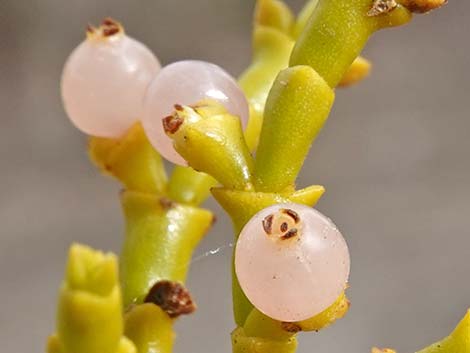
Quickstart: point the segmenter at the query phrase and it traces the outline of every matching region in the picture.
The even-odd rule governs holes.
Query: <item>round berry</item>
[[[350,259],[347,245],[341,234],[331,220],[312,208],[297,204],[279,204],[264,209],[253,217],[242,230],[237,243],[235,255],[235,271],[242,289],[252,304],[264,314],[279,321],[294,322],[308,319],[320,313],[332,305],[342,292],[346,289],[350,266]]]
[[[248,103],[242,91],[236,82],[228,73],[218,66],[207,62],[190,60],[177,62],[164,67],[151,83],[146,95],[143,119],[144,128],[150,141],[163,157],[176,164],[187,165],[186,161],[174,150],[172,141],[166,134],[163,127],[163,119],[173,113],[176,105],[193,105],[205,100],[214,100],[222,104],[228,112],[239,117],[244,128],[247,124],[249,115]]]
[[[142,115],[143,101],[147,87],[161,67],[157,58],[148,48],[139,42],[125,35],[121,25],[110,19],[106,19],[99,28],[88,27],[87,39],[74,50],[68,59],[63,70],[61,86],[63,103],[68,116],[77,128],[90,135],[102,137],[115,138],[122,136]]]

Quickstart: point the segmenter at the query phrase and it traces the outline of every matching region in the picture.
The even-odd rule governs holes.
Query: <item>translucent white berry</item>
[[[66,112],[76,127],[89,135],[114,138],[122,136],[134,122],[141,118],[143,107],[143,101],[147,87],[161,67],[157,58],[148,48],[139,42],[125,35],[120,24],[110,19],[106,19],[100,28],[89,27],[86,40],[79,45],[72,53],[66,62],[62,76],[61,88],[63,101]]]
[[[346,287],[350,268],[350,258],[346,242],[331,220],[312,208],[297,204],[280,204],[266,208],[255,215],[244,227],[238,240],[235,255],[235,270],[240,284],[246,296],[255,307],[266,315],[280,321],[291,322],[306,320],[320,313],[332,305]]]
[[[186,165],[185,160],[174,150],[172,141],[164,132],[162,120],[174,112],[174,104],[185,105],[192,105],[207,99],[214,100],[224,105],[228,112],[239,117],[244,128],[248,124],[249,110],[246,98],[234,79],[220,67],[210,63],[199,61],[180,61],[164,67],[151,83],[146,95],[143,119],[144,128],[150,141],[163,157],[176,164]]]

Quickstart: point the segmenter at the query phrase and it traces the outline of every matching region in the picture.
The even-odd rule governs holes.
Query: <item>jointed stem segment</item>
[[[334,100],[334,93],[324,80],[309,66],[297,66],[282,71],[277,78],[270,92],[266,105],[263,127],[255,163],[255,184],[257,190],[265,192],[275,192],[280,193],[295,189],[295,182],[313,141],[321,129],[328,116]]]
[[[288,193],[295,190],[295,181],[312,142],[325,122],[330,110],[334,96],[333,89],[340,83],[347,84],[367,74],[369,67],[363,59],[357,59],[370,36],[379,29],[401,25],[410,21],[411,15],[410,8],[398,4],[390,11],[374,17],[367,14],[375,4],[370,0],[353,0],[349,1],[335,0],[312,0],[307,5],[292,32],[299,36],[289,61],[290,68],[278,76],[269,94],[264,112],[264,118],[256,157],[254,174],[256,191],[280,193]],[[279,345],[277,352],[290,352],[293,348],[292,344],[293,336],[285,337],[285,332],[270,331],[271,336],[266,338],[266,323],[251,324],[250,318],[264,317],[254,309],[250,311],[251,304],[247,300],[234,276],[233,289],[235,318],[239,327],[233,334],[234,351],[243,351],[245,342],[259,342],[261,348],[257,352],[269,352],[265,345],[266,340]],[[346,296],[342,296],[333,306],[317,317],[296,326],[302,329],[320,329],[345,314],[349,306]],[[238,207],[229,201],[225,207],[234,220],[238,232],[243,224],[239,214],[244,214],[243,207]],[[255,192],[246,198],[253,204],[256,199]],[[224,206],[224,200],[214,189],[214,195]],[[266,7],[265,1],[260,1],[260,8]],[[246,221],[255,213],[245,216]],[[280,34],[280,26],[274,26]]]
[[[122,194],[122,201],[126,222],[126,235],[121,256],[121,280],[125,307],[137,303],[141,303],[153,285],[162,280],[170,280],[184,283],[193,251],[211,226],[213,222],[213,216],[211,212],[202,209],[173,202],[169,199],[150,194],[127,191]]]
[[[193,251],[214,221],[212,213],[197,206],[209,195],[209,188],[216,184],[210,175],[198,173],[188,168],[176,167],[168,182],[161,158],[148,141],[141,127],[138,123],[122,138],[117,140],[92,138],[90,142],[90,155],[95,164],[104,172],[117,178],[127,189],[120,194],[126,221],[126,235],[120,260],[120,275],[124,307],[119,303],[116,309],[120,319],[125,308],[125,333],[134,343],[140,353],[154,352],[163,353],[171,353],[174,338],[173,327],[173,319],[159,307],[154,304],[141,304],[152,286],[162,280],[184,283]],[[48,351],[60,353],[81,352],[72,350],[57,351],[58,343],[57,338],[51,338]],[[134,353],[136,348],[125,339],[123,348],[130,344],[133,350],[124,350],[119,347],[119,353]],[[96,341],[101,343],[107,335],[101,329],[102,337]],[[64,322],[70,325],[70,319],[60,319],[58,323]],[[80,332],[66,327],[63,332]],[[95,314],[87,312],[92,320]],[[107,353],[104,349],[99,353]]]
[[[128,339],[123,336],[124,324],[122,316],[122,308],[121,293],[118,281],[117,260],[113,254],[103,254],[86,247],[78,245],[73,245],[70,250],[65,280],[62,285],[59,298],[57,334],[49,339],[48,346],[48,352],[53,353],[136,353],[135,347]]]
[[[400,6],[388,14],[376,17],[366,16],[372,5],[372,0],[353,0],[349,1],[333,0],[321,0],[317,6],[304,31],[300,36],[293,51],[290,61],[290,66],[303,65],[310,65],[332,88],[336,87],[352,63],[360,54],[371,35],[376,31],[383,28],[405,24],[412,18],[408,10]]]

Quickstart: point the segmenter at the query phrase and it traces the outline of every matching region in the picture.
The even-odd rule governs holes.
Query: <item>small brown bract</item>
[[[86,32],[89,34],[94,34],[96,32],[96,28],[94,27],[90,24],[88,24],[86,28]]]
[[[298,325],[296,323],[290,322],[281,322],[281,326],[284,331],[291,333],[296,333],[302,331],[302,328]]]
[[[370,9],[367,13],[368,17],[373,17],[381,15],[386,14],[394,10],[398,5],[397,1],[395,0],[375,0],[372,5]]]
[[[108,17],[103,20],[102,23],[101,27],[102,31],[104,37],[109,37],[120,32],[121,30],[121,26],[118,22],[113,19]]]
[[[146,303],[152,303],[158,306],[172,318],[175,318],[181,315],[190,314],[196,310],[196,306],[191,297],[189,292],[181,283],[163,280],[156,283],[150,290],[144,301]]]
[[[107,17],[103,19],[102,24],[104,26],[119,26],[119,23],[117,21],[110,17]]]
[[[165,197],[161,197],[159,201],[162,208],[167,210],[172,208],[176,205],[175,204],[172,200]]]

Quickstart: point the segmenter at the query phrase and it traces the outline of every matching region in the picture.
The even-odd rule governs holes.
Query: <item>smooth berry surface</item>
[[[279,204],[267,208],[255,215],[244,227],[237,242],[235,257],[235,270],[240,284],[245,294],[253,305],[264,314],[279,321],[292,322],[308,319],[320,313],[332,305],[339,296],[346,289],[350,268],[350,258],[347,245],[343,237],[331,220],[314,209],[303,205],[295,204]]]
[[[64,107],[69,117],[76,127],[85,133],[94,136],[116,138],[121,136],[142,116],[143,108],[143,101],[147,87],[161,67],[157,58],[146,46],[122,33],[118,33],[109,37],[94,36],[85,40],[74,50],[68,59],[63,70],[61,88]]]
[[[193,105],[203,100],[211,99],[222,103],[229,113],[240,117],[242,126],[246,127],[249,116],[249,110],[247,101],[242,91],[234,79],[228,73],[218,66],[207,62],[189,60],[174,63],[164,67],[151,83],[147,92],[143,117],[143,125],[150,141],[163,157],[176,164],[187,165],[186,161],[174,150],[172,140],[166,135],[162,124],[162,120],[173,113],[175,104],[184,105]]]

